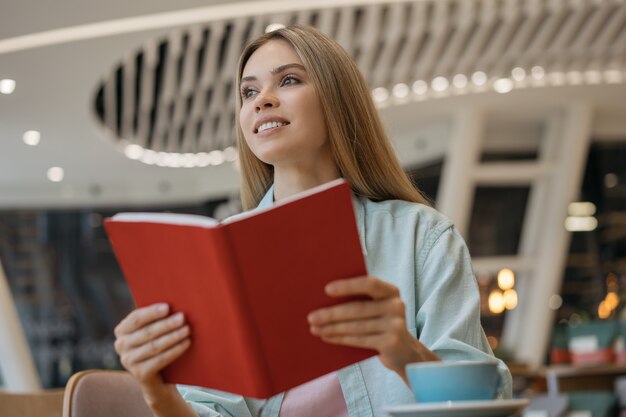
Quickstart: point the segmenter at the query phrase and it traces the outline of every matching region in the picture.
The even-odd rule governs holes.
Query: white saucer
[[[415,403],[384,407],[383,411],[394,417],[497,417],[508,417],[515,414],[519,414],[530,402],[526,399],[514,399],[510,400],[470,401],[455,401],[431,403]]]

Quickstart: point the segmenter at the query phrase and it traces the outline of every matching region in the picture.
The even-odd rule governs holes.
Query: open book
[[[352,205],[352,194],[348,183],[339,179],[282,201],[267,209],[258,209],[222,223],[203,216],[160,213],[121,213],[105,221],[105,228],[138,307],[160,302],[168,302],[172,310],[184,312],[192,332],[192,345],[185,354],[165,369],[164,376],[167,382],[197,385],[257,398],[266,398],[374,355],[374,351],[328,344],[310,334],[307,314],[313,310],[348,300],[327,297],[323,289],[328,282],[338,279],[366,275],[366,269]]]

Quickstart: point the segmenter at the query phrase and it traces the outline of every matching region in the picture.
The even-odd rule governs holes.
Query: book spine
[[[222,257],[226,276],[226,284],[230,291],[231,299],[238,313],[239,333],[239,339],[241,343],[242,360],[248,373],[251,384],[248,388],[249,392],[257,393],[250,395],[259,398],[269,397],[273,391],[273,386],[264,356],[261,350],[260,336],[256,327],[252,309],[244,288],[245,282],[241,277],[241,273],[229,234],[227,225],[221,225],[215,229],[219,235],[223,244],[218,246],[218,256]]]

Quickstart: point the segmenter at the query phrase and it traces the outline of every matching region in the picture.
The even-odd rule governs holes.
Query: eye
[[[241,90],[241,96],[243,100],[250,98],[255,94],[256,94],[256,91],[254,89],[247,87],[243,87]]]
[[[292,74],[289,74],[282,78],[281,85],[285,85],[296,84],[300,83],[300,81],[296,76]]]

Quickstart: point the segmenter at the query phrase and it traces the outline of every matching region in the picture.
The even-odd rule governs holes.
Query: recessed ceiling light
[[[534,79],[535,78],[537,80],[541,80],[543,79],[545,75],[545,71],[543,67],[539,66],[535,66],[531,68],[531,73]]]
[[[423,80],[418,80],[413,83],[412,88],[414,93],[420,95],[425,94],[428,90],[428,84]]]
[[[518,67],[516,67],[512,69],[511,73],[514,80],[519,81],[523,81],[526,77],[526,72],[524,68]]]
[[[452,82],[455,87],[461,89],[466,87],[468,83],[468,80],[466,75],[459,73],[454,76]]]
[[[437,92],[442,92],[447,90],[449,86],[449,80],[443,76],[439,76],[434,78],[431,82],[431,89]]]
[[[513,87],[513,82],[511,79],[507,78],[501,78],[495,81],[493,86],[495,91],[499,93],[504,94],[509,92],[512,91]]]
[[[31,146],[35,146],[39,144],[41,136],[39,131],[31,130],[27,131],[23,134],[23,140],[25,144]]]
[[[383,102],[389,98],[389,93],[387,89],[382,87],[377,87],[379,88],[375,88],[372,92],[372,94],[374,101],[379,102]]]
[[[15,80],[9,79],[4,79],[0,80],[0,93],[8,95],[13,93],[15,89],[16,85],[16,84]]]
[[[63,168],[59,167],[52,167],[48,169],[47,174],[49,180],[53,182],[58,182],[62,181],[64,176],[64,172]]]
[[[402,83],[398,83],[393,87],[392,92],[393,95],[398,98],[403,98],[407,97],[410,91],[409,86],[406,84]]]
[[[474,84],[478,86],[480,86],[484,85],[487,81],[487,76],[485,72],[481,71],[477,71],[472,74],[471,79]]]

